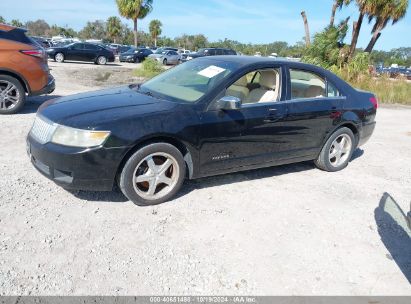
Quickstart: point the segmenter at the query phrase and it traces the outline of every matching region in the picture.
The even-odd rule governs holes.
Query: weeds
[[[151,78],[163,72],[164,70],[163,66],[157,60],[150,58],[148,58],[143,61],[141,69],[137,69],[133,71],[133,75],[136,76],[146,78]]]

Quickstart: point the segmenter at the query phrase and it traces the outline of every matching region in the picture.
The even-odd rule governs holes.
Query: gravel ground
[[[411,108],[381,108],[378,112],[378,125],[373,137],[367,145],[356,151],[354,159],[346,169],[337,173],[328,173],[315,169],[311,163],[302,163],[185,182],[184,190],[174,201],[154,207],[137,207],[119,193],[68,192],[43,177],[31,165],[25,151],[25,137],[33,121],[36,109],[49,96],[32,98],[22,114],[0,117],[0,295],[137,295],[166,294],[341,295],[411,295],[411,236],[395,224],[379,204],[392,197],[404,211],[408,210],[411,197]],[[50,62],[58,86],[53,96],[60,96],[132,80],[130,72],[131,64],[100,66],[72,63],[58,64]],[[97,80],[105,77],[105,73],[111,73],[107,80]]]

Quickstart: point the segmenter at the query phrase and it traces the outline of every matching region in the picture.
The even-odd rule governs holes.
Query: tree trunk
[[[138,30],[137,23],[137,18],[135,18],[134,20],[133,18],[134,26],[134,45],[137,49],[138,43],[138,33],[137,28]]]
[[[310,38],[309,27],[307,17],[305,11],[302,11],[301,14],[302,17],[304,22],[305,32],[306,47],[309,47],[310,45]]]
[[[334,26],[334,24],[336,12],[338,5],[336,0],[335,1],[332,7],[332,11],[330,21],[330,25],[329,25],[330,27]]]
[[[353,25],[353,33],[352,38],[349,55],[349,58],[352,58],[355,52],[361,27],[364,15],[361,11],[358,19]]]
[[[155,47],[157,47],[157,36],[155,36],[154,39]]]
[[[373,49],[378,39],[380,38],[381,34],[381,30],[383,29],[384,25],[382,24],[378,24],[369,43],[364,51],[370,53]]]

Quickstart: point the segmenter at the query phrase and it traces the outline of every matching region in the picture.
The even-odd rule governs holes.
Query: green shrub
[[[151,58],[147,58],[143,61],[142,66],[142,68],[134,70],[132,75],[145,78],[151,78],[163,72],[164,70],[163,66],[156,60]]]

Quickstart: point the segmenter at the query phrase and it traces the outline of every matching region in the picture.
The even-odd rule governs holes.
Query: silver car
[[[177,64],[181,63],[181,55],[176,52],[177,51],[169,50],[164,50],[160,52],[157,52],[148,56],[150,58],[156,59],[158,61],[165,65],[172,64]]]

